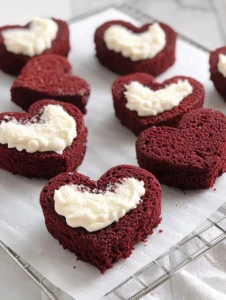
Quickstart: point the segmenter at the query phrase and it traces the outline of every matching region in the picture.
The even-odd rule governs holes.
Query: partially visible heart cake
[[[146,130],[140,134],[136,143],[136,153],[139,166],[153,173],[161,183],[183,189],[207,189],[213,185],[217,177],[226,172],[226,117],[221,112],[205,108],[201,108],[187,113],[182,119],[178,128],[162,127],[153,127]]]
[[[50,53],[62,55],[67,57],[70,49],[69,32],[68,24],[64,21],[58,19],[38,18],[34,18],[31,22],[24,26],[12,25],[0,27],[0,69],[9,74],[16,76],[31,58],[40,55]]]
[[[85,107],[87,103],[90,93],[90,85],[83,79],[71,74],[71,65],[65,57],[58,55],[51,54],[41,55],[30,60],[23,69],[13,84],[11,90],[11,98],[14,103],[26,110],[35,102],[44,99],[53,99],[58,101],[67,102],[72,104],[79,108],[81,112],[85,113],[86,111]]]
[[[96,53],[97,57],[102,64],[114,72],[123,75],[138,72],[144,72],[156,76],[162,73],[170,67],[175,61],[176,35],[175,31],[166,24],[155,22],[146,24],[139,28],[128,22],[118,20],[114,20],[105,23],[98,27],[95,33],[94,39],[96,47]]]
[[[44,187],[40,196],[40,201],[48,231],[53,237],[57,239],[62,246],[76,255],[78,260],[90,263],[99,269],[103,273],[110,268],[120,259],[130,256],[135,245],[140,241],[144,241],[147,237],[160,222],[161,204],[161,191],[159,183],[153,175],[146,171],[137,167],[126,165],[120,165],[109,170],[96,182],[85,176],[76,172],[61,174],[49,181]]]
[[[63,103],[48,99],[39,101],[32,105],[27,113],[17,112],[7,113],[0,113],[0,168],[6,170],[15,174],[19,174],[26,177],[38,177],[51,178],[63,172],[74,171],[81,163],[84,157],[86,149],[87,129],[84,124],[82,113],[74,106],[67,103]]]
[[[123,125],[124,125],[137,135],[144,130],[153,126],[168,126],[177,127],[184,114],[194,109],[202,107],[204,99],[204,89],[201,83],[191,77],[177,76],[167,80],[162,83],[158,83],[151,75],[143,73],[134,73],[129,75],[123,76],[115,80],[112,86],[112,93],[115,112],[116,115]]]
[[[209,61],[210,67],[210,77],[213,82],[216,89],[222,96],[226,101],[226,47],[222,47],[217,49],[211,53]]]

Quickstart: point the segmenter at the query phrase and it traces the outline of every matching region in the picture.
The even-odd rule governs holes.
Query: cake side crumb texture
[[[136,149],[138,164],[142,167],[153,173],[161,183],[185,189],[202,189],[212,187],[216,178],[226,171],[226,117],[220,112],[205,108],[192,111],[184,116],[181,121],[178,129],[167,127],[154,127],[146,130],[140,134],[136,143]]]

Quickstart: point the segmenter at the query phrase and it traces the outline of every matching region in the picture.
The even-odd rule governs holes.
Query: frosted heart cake
[[[69,32],[68,24],[64,21],[52,18],[39,18],[35,17],[31,22],[24,26],[14,25],[9,25],[0,27],[0,69],[9,74],[16,76],[30,59],[30,58],[48,53],[57,54],[67,57],[70,49]]]
[[[146,171],[137,167],[126,165],[120,165],[109,170],[96,182],[85,176],[76,172],[61,174],[49,181],[42,191],[40,197],[40,201],[48,231],[53,237],[57,239],[62,246],[76,255],[78,259],[91,264],[99,269],[103,273],[121,258],[127,258],[131,254],[134,247],[139,241],[144,241],[147,237],[160,222],[161,204],[161,191],[159,183],[153,175]]]
[[[67,103],[63,103],[48,99],[39,101],[32,105],[27,113],[18,112],[18,113],[0,113],[0,168],[26,177],[41,177],[50,178],[55,176],[60,173],[68,171],[74,171],[82,162],[86,149],[87,128],[85,127],[82,114],[77,108],[72,105]]]

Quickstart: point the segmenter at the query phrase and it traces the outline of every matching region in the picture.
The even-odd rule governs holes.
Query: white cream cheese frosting
[[[225,77],[226,77],[226,54],[219,54],[219,58],[217,66],[219,72]]]
[[[150,25],[147,31],[142,33],[135,33],[120,25],[112,25],[105,31],[104,36],[104,40],[106,45],[108,49],[120,53],[125,57],[129,58],[133,61],[145,60],[146,59],[151,59],[157,55],[161,51],[162,51],[166,44],[166,36],[165,32],[158,23],[154,23]]]
[[[138,116],[144,117],[147,116],[155,116],[160,113],[170,110],[176,106],[178,106],[183,99],[188,96],[192,93],[193,89],[192,85],[190,84],[188,80],[178,80],[178,82],[170,84],[161,89],[154,91],[138,82],[139,81],[133,81],[129,84],[125,86],[125,90],[124,94],[127,101],[126,106],[129,110],[138,112]]]
[[[93,191],[81,185],[63,185],[57,191],[56,189],[54,194],[55,210],[59,215],[66,217],[66,222],[69,226],[74,228],[78,227],[82,227],[91,232],[99,230],[108,226],[122,217],[129,211],[135,208],[140,201],[142,196],[145,194],[144,182],[133,178],[125,178],[114,186],[113,192],[110,184],[106,189],[106,191]]]
[[[57,37],[58,26],[56,22],[51,19],[39,18],[35,18],[30,24],[28,28],[20,28],[8,29],[2,32],[3,42],[7,50],[7,51],[11,52],[15,54],[19,54],[26,55],[32,57],[36,55],[40,55],[43,52],[48,49],[52,47],[52,41]]]
[[[62,106],[58,105],[52,105],[52,104],[44,107],[40,115],[39,120],[28,121],[23,124],[15,119],[5,116],[4,120],[0,124],[0,144],[7,144],[8,148],[15,148],[19,151],[24,150],[29,153],[40,152],[53,151],[57,153],[62,154],[65,148],[71,145],[74,138],[77,136],[76,123],[75,119],[71,116],[64,110]]]

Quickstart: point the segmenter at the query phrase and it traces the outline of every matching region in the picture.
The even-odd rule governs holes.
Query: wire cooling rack
[[[226,202],[198,228],[187,236],[177,244],[172,247],[166,252],[160,256],[123,282],[103,297],[102,300],[135,300],[140,299],[152,291],[161,284],[168,280],[183,268],[201,257],[211,249],[226,239]],[[17,264],[40,288],[51,300],[76,300],[52,284],[29,264],[0,240],[0,246]],[[145,14],[127,4],[119,6],[112,6],[143,23],[154,20],[151,16]],[[189,39],[184,36],[179,34],[179,38],[184,40],[205,51],[210,52],[208,49]],[[69,21],[70,24],[104,10],[100,10],[74,18]],[[170,255],[176,254],[178,259],[174,265],[168,265]],[[188,245],[193,243],[195,242],[196,247],[190,248],[193,250],[188,250]],[[105,9],[110,7],[105,7]]]

